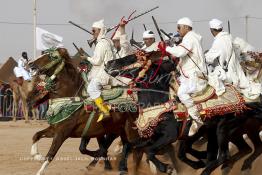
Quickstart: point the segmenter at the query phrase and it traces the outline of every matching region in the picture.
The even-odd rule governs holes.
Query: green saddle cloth
[[[56,124],[61,122],[71,117],[73,113],[85,105],[93,105],[93,100],[90,99],[90,98],[83,100],[77,97],[72,97],[74,98],[62,98],[54,99],[49,101],[49,107],[46,115],[49,124]],[[108,101],[114,103],[118,103],[122,102],[123,104],[123,100],[116,100],[123,95],[124,91],[124,89],[120,87],[117,88],[115,88],[107,90],[103,90],[102,92],[102,96],[105,101]]]

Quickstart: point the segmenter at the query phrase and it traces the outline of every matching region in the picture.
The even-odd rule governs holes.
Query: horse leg
[[[33,108],[32,106],[31,112],[32,110],[33,119],[36,120],[37,120],[38,111],[37,108]]]
[[[167,149],[167,153],[169,156],[172,163],[172,165],[176,170],[177,168],[177,163],[176,165],[177,159],[176,161],[176,156],[174,148],[172,144],[168,145]]]
[[[209,162],[204,170],[201,174],[202,175],[210,175],[216,168],[222,164],[227,160],[229,151],[228,150],[228,143],[229,143],[228,139],[228,135],[227,135],[229,130],[226,125],[226,120],[225,118],[220,121],[219,123],[216,131],[217,137],[217,143],[219,150],[218,158],[215,158],[216,153],[211,155],[213,156],[209,157],[216,160]],[[210,140],[210,138],[209,137],[208,140],[208,144]],[[217,151],[217,148],[216,150],[214,149],[213,151]]]
[[[259,132],[260,132],[259,127],[259,126],[256,128],[254,128],[254,122],[253,122],[250,128],[250,131],[247,133],[249,138],[250,138],[254,146],[254,152],[245,160],[241,169],[241,171],[247,171],[251,169],[252,168],[252,164],[255,159],[262,153],[262,143],[260,139]]]
[[[121,140],[123,144],[123,147],[121,155],[121,161],[119,163],[119,169],[120,175],[122,175],[127,174],[128,170],[127,165],[128,156],[131,150],[131,145],[128,141],[126,135],[125,136],[124,132],[122,133],[120,137],[121,137]]]
[[[107,153],[108,153],[108,149],[111,145],[112,143],[118,136],[114,134],[108,134],[100,138],[97,138],[97,139],[101,153],[102,156],[104,160],[104,169],[107,170],[112,170],[112,167],[109,159]]]
[[[233,167],[236,162],[248,154],[252,152],[252,150],[248,144],[247,144],[243,138],[241,133],[237,135],[235,134],[234,134],[230,136],[230,141],[237,146],[238,150],[238,152],[231,157],[230,158],[227,162],[225,162],[221,168],[223,173],[221,174],[225,175],[229,173],[229,172]]]
[[[207,127],[204,125],[199,128],[198,132],[193,135],[188,137],[184,140],[181,140],[180,143],[178,152],[178,156],[180,160],[184,162],[190,166],[195,169],[197,169],[205,167],[205,163],[201,160],[199,159],[204,159],[207,157],[207,153],[205,152],[195,151],[197,150],[192,149],[192,146],[194,142],[195,142],[205,134]],[[198,161],[193,161],[189,159],[188,159],[186,155],[187,153],[191,154],[193,156],[198,159],[200,160]]]
[[[139,149],[133,149],[133,159],[134,163],[133,165],[134,175],[137,175],[138,173],[138,169],[143,156],[143,151]]]
[[[68,134],[64,132],[63,133],[59,132],[61,133],[56,133],[54,136],[52,144],[45,158],[45,160],[40,169],[37,173],[36,175],[43,175],[45,170],[46,170],[47,167],[53,159],[61,146],[65,140],[69,137],[69,134]]]
[[[22,106],[23,114],[25,118],[25,123],[29,123],[28,110],[26,103],[26,101],[25,103],[22,99]]]
[[[165,129],[162,133],[160,137],[154,143],[154,144],[145,148],[147,154],[148,160],[154,163],[154,164],[160,172],[166,173],[169,174],[177,174],[176,170],[170,166],[159,161],[155,156],[156,155],[158,151],[160,151],[163,147],[168,145],[174,141],[177,140],[178,135],[177,128],[172,125],[175,125],[171,122],[170,121],[168,126],[167,124],[164,128],[159,127],[162,129]],[[171,125],[173,126],[170,126]]]
[[[99,145],[99,150],[96,151],[101,153],[98,154],[101,155],[104,159],[105,166],[104,169],[107,170],[112,170],[112,167],[110,161],[108,160],[107,151],[110,146],[117,136],[114,134],[109,134],[111,135],[106,135],[96,139]],[[80,148],[78,149],[81,149],[80,152],[87,152],[86,147],[89,141],[87,143],[87,140],[83,139],[85,140],[81,140]],[[92,161],[87,167],[87,168],[91,167],[95,167],[99,159],[99,157],[95,157]]]
[[[43,130],[36,133],[35,134],[33,137],[33,143],[31,149],[31,153],[30,153],[34,158],[34,160],[40,160],[38,161],[42,160],[42,156],[43,155],[39,154],[38,147],[38,141],[42,138],[46,137],[47,138],[52,138],[54,135],[53,129],[50,125],[49,127]]]
[[[13,121],[16,121],[17,120],[18,108],[18,103],[19,103],[15,95],[13,98],[13,110],[12,108],[13,114]]]

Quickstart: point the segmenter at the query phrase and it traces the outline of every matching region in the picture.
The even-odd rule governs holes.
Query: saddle
[[[200,114],[203,121],[204,121],[211,118],[215,116],[219,116],[224,115],[230,113],[238,113],[242,112],[247,109],[246,105],[244,104],[246,103],[244,99],[238,91],[231,85],[227,85],[226,88],[226,92],[220,96],[216,96],[215,94],[209,96],[205,95],[198,96],[198,100],[196,97],[194,101],[200,111]],[[181,120],[181,118],[183,119],[188,116],[187,110],[185,106],[183,104],[179,104],[177,109],[173,111],[175,112],[177,118]],[[211,90],[207,90],[209,91],[206,91],[207,94],[211,94]],[[197,99],[198,101],[195,100]]]
[[[50,99],[49,102],[49,106],[46,116],[47,114],[48,123],[50,124],[54,124],[59,123],[69,118],[75,112],[82,107],[84,107],[87,112],[88,112],[94,111],[94,107],[93,100],[89,99],[91,98],[83,99],[79,97],[67,97],[65,98]],[[131,95],[128,95],[127,90],[119,87],[119,88],[108,89],[102,91],[102,96],[105,101],[111,106],[111,110],[115,111],[126,112],[126,110],[130,110],[132,112],[136,112],[137,110],[134,101],[135,100],[129,96]]]

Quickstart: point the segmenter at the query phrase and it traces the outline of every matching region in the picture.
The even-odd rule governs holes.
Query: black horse
[[[138,104],[139,108],[143,110],[143,109],[165,103],[169,101],[169,84],[171,77],[171,72],[175,70],[177,66],[171,60],[160,61],[158,52],[153,52],[148,55],[148,60],[152,61],[152,63],[148,69],[140,79],[137,78],[139,73],[145,67],[129,66],[138,62],[139,62],[137,57],[134,55],[129,56],[115,60],[109,61],[106,66],[106,72],[115,77],[118,76],[123,76],[131,78],[136,80],[135,83],[137,92],[138,100]],[[156,155],[158,152],[177,140],[179,136],[179,132],[181,128],[181,122],[178,122],[174,116],[173,111],[161,114],[160,117],[162,119],[154,129],[153,134],[150,138],[139,138],[131,144],[138,150],[143,149],[143,151],[147,153],[148,160],[154,163],[158,170],[164,173],[170,174],[175,173],[173,167],[163,163],[156,158]]]
[[[201,159],[207,159],[208,163],[202,174],[209,174],[219,166],[219,165],[224,164],[222,168],[225,170],[230,169],[237,160],[250,153],[252,150],[242,137],[246,132],[255,146],[255,151],[244,163],[242,170],[245,170],[251,168],[252,163],[261,153],[261,142],[259,138],[260,124],[260,120],[257,110],[253,110],[237,116],[233,114],[228,114],[224,116],[218,116],[206,122],[204,126],[200,129],[198,133],[182,142],[179,153],[179,158],[194,168],[202,168],[206,166]],[[143,78],[135,84],[140,90],[138,94],[139,103],[140,107],[145,107],[141,105],[146,105],[146,107],[154,106],[156,104],[165,103],[168,99],[170,72],[175,70],[175,64],[171,61],[164,61],[160,66],[153,62],[153,63]],[[168,144],[177,140],[181,124],[175,120],[172,113],[165,113],[166,120],[160,122],[154,131],[154,135],[149,139],[141,139],[135,143],[136,147],[144,147],[144,149],[148,155],[148,159],[154,163],[160,171],[170,173],[170,167],[164,164],[155,158],[155,155],[158,150]],[[106,68],[107,72],[113,76],[122,75],[135,78],[141,69],[141,68],[131,68],[124,70],[120,70],[124,67],[136,62],[137,59],[135,55],[108,62]],[[207,152],[200,152],[195,150],[190,146],[204,134],[207,133],[208,141]],[[230,140],[232,142],[238,147],[239,152],[229,158],[228,144]],[[186,157],[186,153],[189,153],[200,160],[196,162],[191,160]],[[157,76],[152,79],[152,75],[156,75],[154,71],[158,70]],[[250,115],[255,116],[251,119],[246,117]],[[251,123],[256,122],[256,124],[252,127]],[[145,91],[145,85],[147,88]]]
[[[215,169],[221,165],[223,165],[222,168],[224,174],[228,174],[230,170],[236,162],[245,156],[252,152],[252,150],[242,137],[246,133],[254,145],[254,153],[245,160],[243,165],[241,169],[243,172],[247,172],[251,169],[253,161],[262,153],[262,143],[260,139],[259,134],[262,122],[261,111],[262,113],[261,103],[251,103],[246,105],[252,110],[245,111],[241,114],[236,115],[229,114],[220,117],[216,117],[210,120],[206,121],[196,134],[192,136],[181,142],[179,153],[179,158],[186,163],[195,169],[204,167],[199,166],[200,159],[207,159],[207,163],[205,168],[201,175],[207,175],[212,173]],[[205,135],[206,134],[208,139],[207,150],[206,152],[200,152],[192,149],[192,145],[201,137]],[[229,156],[228,143],[231,142],[237,146],[238,151],[235,155]],[[191,160],[186,157],[186,152],[194,153],[195,157],[199,159],[197,162]]]

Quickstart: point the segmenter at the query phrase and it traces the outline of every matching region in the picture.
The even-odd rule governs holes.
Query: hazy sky
[[[249,15],[248,26],[248,41],[259,50],[262,50],[262,44],[260,34],[262,30],[262,0],[185,0],[181,1],[169,0],[37,0],[37,18],[38,26],[58,35],[64,37],[64,44],[69,50],[72,55],[76,52],[72,44],[73,41],[79,46],[92,53],[86,42],[90,35],[71,25],[67,25],[69,20],[81,24],[85,27],[90,29],[90,27],[95,20],[104,19],[107,26],[111,26],[117,23],[123,15],[127,16],[135,9],[138,13],[158,5],[160,8],[151,13],[136,20],[127,25],[128,34],[134,27],[136,40],[141,40],[143,29],[142,23],[145,23],[147,27],[155,31],[151,17],[153,14],[159,23],[159,27],[164,29],[168,32],[174,32],[176,29],[176,22],[180,17],[189,16],[194,22],[194,30],[203,36],[203,45],[205,49],[209,48],[213,39],[209,31],[208,24],[208,20],[214,18],[218,18],[224,21],[225,30],[227,30],[227,21],[229,18],[231,25],[231,32],[233,36],[237,36],[245,38],[245,20],[244,16]],[[32,14],[33,0],[0,0],[0,62],[3,62],[7,57],[12,56],[17,59],[22,51],[27,51],[31,58],[33,55],[33,28],[32,24],[33,18]],[[9,22],[22,23],[26,24],[9,24]],[[60,24],[58,25],[40,25],[42,24]]]

